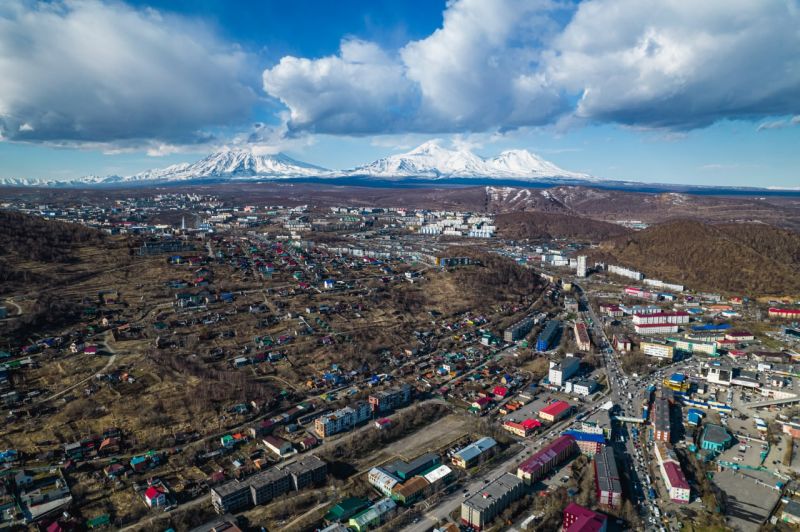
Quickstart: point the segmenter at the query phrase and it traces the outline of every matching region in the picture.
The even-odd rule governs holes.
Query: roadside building
[[[390,498],[385,498],[376,502],[373,506],[350,518],[348,522],[348,527],[358,532],[362,532],[372,528],[376,528],[388,520],[394,514],[397,504]]]
[[[549,473],[565,460],[571,457],[578,452],[578,447],[574,438],[569,435],[562,435],[527,459],[520,463],[517,470],[517,476],[529,485],[534,484]]]
[[[634,329],[637,334],[645,335],[658,334],[673,334],[679,332],[679,327],[677,324],[663,323],[651,323],[649,324],[635,324]]]
[[[562,532],[606,532],[608,519],[606,515],[591,510],[575,503],[568,504],[563,513]]]
[[[781,521],[794,525],[800,525],[800,503],[794,500],[789,500],[784,506],[781,515]]]
[[[531,317],[526,317],[506,328],[504,332],[503,339],[506,343],[514,342],[523,338],[530,332],[534,324],[534,319]]]
[[[538,420],[526,419],[519,423],[508,420],[503,423],[503,428],[508,431],[520,437],[526,438],[536,432],[536,430],[542,425]]]
[[[670,408],[669,401],[663,397],[659,397],[654,400],[653,419],[653,437],[655,441],[671,442],[671,431]]]
[[[645,355],[670,361],[673,361],[675,357],[675,347],[671,344],[664,340],[656,339],[649,339],[640,341],[640,351]]]
[[[560,362],[555,362],[551,361],[549,365],[549,370],[548,379],[551,384],[558,386],[563,386],[564,382],[576,374],[580,368],[580,359],[573,356],[567,356]]]
[[[654,444],[654,451],[662,478],[667,489],[671,500],[680,503],[688,503],[690,499],[690,488],[682,471],[679,460],[671,447],[667,444],[656,442]]]
[[[687,311],[677,311],[675,312],[638,313],[632,316],[632,320],[635,325],[673,324],[685,324],[689,323],[690,315]]]
[[[769,318],[787,319],[800,320],[800,309],[792,309],[786,308],[770,307],[768,310],[768,314]]]
[[[672,501],[678,503],[688,503],[690,500],[690,487],[678,463],[670,461],[662,464],[661,469],[664,482]]]
[[[412,391],[411,386],[404,383],[401,387],[392,389],[375,392],[369,396],[368,400],[373,412],[378,413],[383,413],[400,408],[409,404],[411,399]]]
[[[342,500],[329,509],[324,517],[325,523],[338,523],[347,522],[353,516],[367,509],[371,504],[368,499],[353,497],[349,497]],[[223,532],[221,529],[219,532]]]
[[[701,448],[719,453],[723,452],[733,444],[733,438],[723,426],[706,422],[703,427],[703,431],[701,439]]]
[[[488,437],[484,437],[468,445],[455,453],[452,458],[452,464],[463,469],[468,469],[480,463],[492,455],[496,449],[497,443],[493,438]]]
[[[409,505],[422,497],[429,484],[427,480],[421,476],[415,476],[404,482],[404,483],[395,485],[392,490],[392,499],[403,505]]]
[[[250,493],[250,487],[248,483],[236,480],[211,488],[211,495],[212,504],[217,513],[222,514],[237,512],[252,506],[252,499]]]
[[[365,402],[360,402],[349,408],[349,406],[321,416],[315,420],[315,432],[321,437],[327,437],[342,432],[350,430],[360,423],[361,423],[371,418],[372,410],[369,404]]]
[[[519,499],[524,494],[524,484],[520,479],[509,473],[506,473],[493,481],[485,485],[477,492],[461,503],[461,523],[478,531],[483,529],[489,524],[504,510],[513,502]]]
[[[592,379],[581,379],[572,383],[571,389],[572,387],[571,393],[581,396],[588,396],[594,393],[599,387],[599,385],[596,380]]]
[[[280,457],[284,457],[294,453],[295,451],[291,442],[279,437],[270,435],[263,438],[262,442],[268,450]]]
[[[584,351],[591,351],[591,341],[589,336],[587,327],[585,323],[581,321],[577,321],[574,325],[573,330],[575,337],[577,346],[579,350]]]
[[[602,450],[594,456],[595,481],[595,485],[598,502],[602,505],[618,508],[622,503],[622,491],[620,477],[614,453],[612,446],[604,446]]]
[[[399,460],[384,467],[385,471],[400,480],[405,481],[435,466],[440,465],[441,461],[439,455],[435,453],[426,453],[409,462]]]
[[[550,320],[544,328],[537,338],[536,347],[536,351],[547,351],[553,346],[560,335],[561,331],[561,323],[557,320]]]
[[[572,409],[572,405],[564,401],[556,401],[543,408],[538,412],[539,417],[544,420],[553,423],[569,415]]]
[[[632,343],[630,339],[626,336],[622,334],[614,334],[612,344],[617,351],[627,352],[632,350]]]
[[[394,487],[399,483],[398,479],[391,475],[383,469],[379,467],[375,467],[370,470],[368,474],[368,482],[379,491],[386,496],[391,496]]]
[[[575,430],[567,430],[563,434],[572,436],[575,440],[582,454],[592,457],[601,451],[605,446],[605,436],[601,434],[583,432]]]

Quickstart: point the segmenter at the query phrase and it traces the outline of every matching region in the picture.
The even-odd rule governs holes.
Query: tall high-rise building
[[[587,273],[587,257],[583,255],[577,257],[577,277],[586,277]]]

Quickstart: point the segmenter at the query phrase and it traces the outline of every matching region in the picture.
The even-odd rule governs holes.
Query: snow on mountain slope
[[[531,179],[554,177],[588,180],[593,178],[588,175],[567,171],[525,150],[508,150],[493,158],[483,158],[465,149],[451,150],[442,147],[434,141],[429,141],[409,152],[386,157],[369,164],[346,171],[349,175],[363,175],[384,178],[404,178],[413,177],[438,179],[445,178],[486,178]]]
[[[328,170],[296,160],[282,153],[274,155],[258,155],[249,150],[237,149],[217,152],[206,157],[192,164],[179,164],[162,169],[150,170],[131,176],[120,178],[109,178],[108,183],[148,181],[179,181],[208,178],[223,178],[238,179],[263,177],[278,178],[317,176],[327,174]]]

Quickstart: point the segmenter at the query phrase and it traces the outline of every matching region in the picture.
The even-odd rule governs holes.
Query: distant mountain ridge
[[[444,148],[434,141],[429,141],[406,153],[386,157],[365,165],[354,168],[347,171],[350,175],[363,175],[382,178],[423,178],[434,179],[457,178],[487,178],[528,180],[546,178],[565,178],[583,180],[597,179],[589,175],[565,170],[549,162],[526,150],[508,150],[493,158],[483,158],[465,149],[452,150]]]
[[[404,179],[447,179],[456,178],[513,179],[517,180],[562,179],[584,181],[597,180],[587,174],[566,171],[526,150],[508,150],[493,158],[483,158],[466,149],[452,150],[441,147],[436,141],[429,141],[406,153],[390,156],[347,170],[337,171],[296,160],[282,153],[271,155],[257,154],[248,149],[230,149],[214,153],[194,163],[183,163],[126,176],[111,175],[104,177],[91,175],[68,181],[11,178],[0,180],[0,186],[36,186],[57,187],[130,185],[139,184],[219,180],[322,178],[327,179],[368,177],[373,179],[390,181]]]

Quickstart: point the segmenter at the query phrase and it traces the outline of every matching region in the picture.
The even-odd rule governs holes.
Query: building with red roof
[[[559,420],[568,415],[573,407],[570,404],[564,401],[556,401],[541,409],[538,414],[540,418],[551,423]]]
[[[664,461],[661,466],[662,475],[666,486],[670,494],[670,498],[673,502],[680,503],[688,503],[690,500],[690,487],[681,469],[679,464],[673,461]]]
[[[517,470],[517,476],[528,484],[533,484],[544,477],[558,466],[558,465],[578,452],[578,448],[574,437],[570,435],[562,435],[527,459],[520,463]]]
[[[144,498],[147,505],[151,508],[165,506],[166,504],[166,489],[159,485],[151,485],[144,491]]]
[[[542,425],[538,420],[526,419],[521,422],[507,421],[502,424],[504,429],[520,437],[527,437],[534,433]]]
[[[570,503],[565,509],[563,513],[562,532],[606,532],[608,517],[601,513],[593,511],[589,509],[574,503]]]
[[[495,386],[492,392],[494,396],[495,400],[499,401],[503,399],[507,396],[508,392],[508,388],[503,386]]]
[[[800,319],[800,309],[790,309],[784,308],[770,307],[768,311],[768,315],[770,318],[793,319]]]

